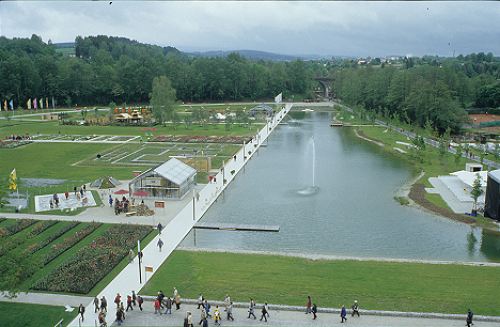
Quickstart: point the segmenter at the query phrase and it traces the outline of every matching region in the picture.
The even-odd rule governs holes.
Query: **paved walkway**
[[[20,293],[14,298],[10,298],[3,294],[0,294],[0,302],[23,303],[40,304],[45,305],[64,306],[68,305],[73,307],[77,307],[83,303],[88,303],[94,299],[92,297],[88,297],[68,295],[59,294],[37,293]]]
[[[319,312],[317,320],[312,320],[312,315],[306,315],[300,311],[287,311],[283,310],[279,311],[270,308],[270,318],[268,318],[268,322],[260,321],[260,306],[255,312],[257,319],[248,319],[248,312],[247,308],[237,308],[233,309],[234,322],[226,320],[226,316],[222,309],[222,326],[313,326],[328,326],[339,325],[366,327],[390,327],[394,326],[403,327],[463,327],[465,324],[465,316],[458,319],[424,318],[383,316],[365,315],[362,313],[361,317],[352,317],[348,314],[348,320],[346,324],[341,324],[338,312],[332,313],[327,313]],[[147,301],[143,304],[144,311],[137,310],[126,312],[126,318],[123,326],[182,326],[186,311],[190,311],[193,315],[193,323],[196,327],[200,319],[200,311],[196,309],[196,305],[181,305],[181,309],[177,312],[174,308],[172,315],[164,315],[154,314],[152,303]],[[475,321],[475,326],[480,327],[488,327],[499,326],[499,322],[493,322]],[[113,308],[107,318],[108,325],[111,325],[115,318]],[[209,325],[214,327],[214,321],[210,320]],[[215,308],[212,304],[212,313]],[[114,322],[113,326],[118,325]]]
[[[191,201],[172,219],[166,224],[162,234],[155,237],[148,246],[143,249],[143,263],[141,271],[142,283],[140,279],[137,257],[115,277],[98,296],[100,298],[104,295],[110,304],[118,292],[125,296],[133,290],[137,292],[145,285],[147,278],[151,277],[190,231],[195,224],[230,183],[268,137],[291,108],[293,104],[287,104],[285,108],[276,114],[249,143],[243,145],[232,160],[225,163],[216,177],[216,182],[205,185],[202,190],[196,191]],[[85,320],[85,326],[94,326],[94,321],[97,317],[93,313],[93,303],[88,303],[86,310],[94,317]],[[161,238],[164,243],[161,253],[157,247],[158,238]],[[144,276],[144,270],[146,266],[153,268],[153,273],[146,273],[150,276]],[[79,322],[76,318],[69,326],[80,326]]]

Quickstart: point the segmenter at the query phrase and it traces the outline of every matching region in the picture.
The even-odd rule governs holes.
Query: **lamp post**
[[[142,254],[140,246],[140,240],[137,241],[138,249],[138,258],[139,274],[140,284],[142,284],[142,275],[141,268]]]

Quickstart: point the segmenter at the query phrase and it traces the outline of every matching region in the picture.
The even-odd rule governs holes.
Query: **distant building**
[[[486,218],[487,217],[498,220],[500,221],[500,170],[496,170],[488,173],[485,200],[485,210],[484,214]]]
[[[181,199],[191,190],[195,183],[195,179],[197,171],[194,168],[175,158],[172,158],[166,162],[139,175],[132,180],[129,184],[129,192],[132,197],[139,192],[141,192],[141,197],[157,199]]]

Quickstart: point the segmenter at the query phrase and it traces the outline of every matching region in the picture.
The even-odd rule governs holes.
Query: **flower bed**
[[[67,292],[83,294],[89,293],[95,285],[111,271],[128,253],[129,249],[134,247],[138,239],[142,239],[151,231],[151,227],[143,226],[116,225],[111,227],[101,236],[96,239],[92,243],[78,251],[75,256],[63,263],[49,274],[45,277],[37,281],[33,286],[33,290],[39,290],[55,292]]]
[[[72,247],[90,234],[103,224],[97,223],[91,223],[80,230],[76,232],[72,235],[66,238],[60,243],[56,244],[52,246],[51,250],[43,260],[43,265],[46,265],[63,253]]]
[[[52,226],[58,223],[56,222],[58,221],[42,221],[37,224],[36,224],[32,230],[27,236],[28,239],[32,238],[40,234]]]
[[[15,224],[2,228],[0,228],[0,237],[13,235],[30,226],[37,222],[35,221],[37,220],[27,219],[21,219],[15,222]]]
[[[181,136],[163,135],[159,135],[150,140],[150,142],[171,142],[194,143],[222,143],[241,144],[244,142],[248,143],[251,139],[251,137],[229,136]]]
[[[75,227],[80,223],[78,222],[71,222],[71,223],[63,227],[63,228],[56,232],[52,234],[47,238],[37,243],[35,243],[31,245],[26,249],[24,253],[27,255],[30,255],[45,247],[46,246],[64,234],[68,231]]]

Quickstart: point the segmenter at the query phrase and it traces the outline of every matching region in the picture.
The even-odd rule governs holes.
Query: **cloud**
[[[128,37],[143,42],[165,46],[170,45],[185,49],[252,49],[293,54],[311,53],[337,55],[374,56],[411,53],[419,55],[428,54],[451,55],[454,49],[457,54],[478,51],[500,53],[500,5],[496,2],[241,2],[143,2],[113,1],[112,5],[105,1],[83,2],[63,1],[41,2],[0,2],[0,34],[9,37],[28,37],[32,34],[40,35],[44,40],[50,39],[54,42],[73,41],[78,34],[83,36],[102,34]]]

